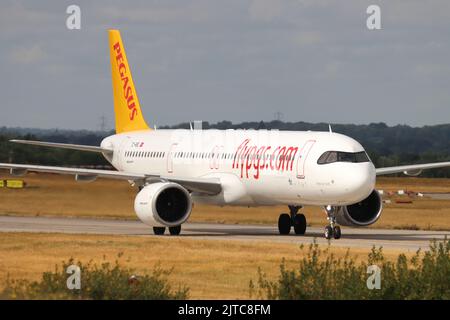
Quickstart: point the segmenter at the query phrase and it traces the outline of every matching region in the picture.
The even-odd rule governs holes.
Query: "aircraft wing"
[[[213,195],[220,193],[222,189],[222,187],[219,179],[213,178],[183,178],[154,175],[149,175],[137,173],[130,173],[121,171],[105,170],[76,168],[49,166],[16,164],[15,164],[0,163],[0,169],[9,169],[11,174],[17,176],[25,175],[28,171],[60,174],[75,175],[75,179],[78,181],[93,181],[98,177],[123,180],[130,180],[138,183],[142,183],[154,181],[168,181],[180,184],[188,190]]]
[[[413,165],[407,165],[391,167],[379,168],[376,169],[376,174],[379,175],[383,175],[403,172],[403,173],[412,175],[416,175],[420,174],[421,171],[425,169],[429,169],[445,167],[450,167],[450,162],[440,162],[438,163],[417,164]]]

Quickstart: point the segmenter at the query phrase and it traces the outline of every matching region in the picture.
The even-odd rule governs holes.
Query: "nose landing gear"
[[[331,239],[333,236],[335,240],[341,238],[341,230],[340,226],[336,225],[336,221],[335,214],[336,208],[331,206],[324,207],[327,214],[327,220],[329,221],[329,225],[325,227],[324,234],[324,235],[326,239]]]
[[[280,235],[286,235],[290,233],[291,227],[294,227],[295,234],[300,235],[304,235],[306,230],[307,224],[305,215],[298,212],[301,206],[289,206],[290,211],[290,215],[286,213],[282,213],[279,217],[278,222],[278,227]]]

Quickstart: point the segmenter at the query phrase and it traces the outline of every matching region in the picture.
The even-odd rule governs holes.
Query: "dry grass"
[[[389,177],[377,177],[377,189],[386,190],[384,191],[410,190],[408,191],[438,193],[443,192],[450,193],[450,179],[434,178],[428,178],[406,177],[395,178]]]
[[[169,237],[79,235],[14,233],[0,233],[0,284],[4,282],[8,273],[14,278],[38,279],[44,271],[53,269],[55,265],[71,257],[85,261],[92,259],[100,263],[104,257],[111,262],[122,251],[129,260],[128,265],[140,272],[151,270],[156,263],[160,262],[163,268],[175,267],[171,279],[174,285],[185,284],[191,288],[191,298],[248,298],[248,284],[250,279],[256,279],[258,266],[271,277],[277,276],[280,261],[284,256],[288,266],[294,266],[302,254],[295,244],[209,240],[201,240]],[[30,174],[24,178],[29,186],[22,190],[0,189],[0,214],[99,217],[127,219],[136,219],[133,209],[133,202],[136,190],[123,181],[100,180],[89,184],[77,183],[67,176]],[[412,205],[388,204],[382,217],[375,227],[410,227],[450,229],[448,214],[450,201],[419,199]],[[190,220],[235,223],[259,223],[274,224],[280,212],[287,210],[283,207],[263,208],[248,208],[196,206]],[[407,179],[382,179],[379,186],[385,190],[408,189],[439,192],[450,191],[450,180]],[[322,226],[325,222],[324,213],[318,208],[308,207],[304,210],[310,224]],[[352,253],[361,259],[366,257],[368,249],[352,249]],[[339,256],[344,256],[346,249],[332,247],[332,252]],[[392,260],[399,252],[387,251],[386,256]]]
[[[287,244],[256,242],[187,239],[172,237],[120,236],[46,234],[20,233],[1,233],[0,238],[0,288],[9,274],[10,278],[37,280],[44,271],[53,270],[56,264],[71,257],[86,262],[92,259],[96,264],[105,260],[114,261],[119,253],[123,251],[126,265],[135,268],[139,274],[151,269],[158,263],[165,269],[174,268],[170,280],[173,285],[186,284],[190,289],[190,298],[196,299],[248,299],[249,281],[257,279],[257,266],[261,268],[271,278],[278,276],[281,259],[285,256],[287,265],[292,268],[303,255],[296,244]],[[351,249],[351,254],[359,261],[366,258],[369,249],[355,249]],[[346,249],[333,247],[329,249],[340,258],[345,254]],[[387,259],[394,260],[400,252],[394,251],[385,251]]]
[[[134,198],[137,191],[126,182],[104,179],[99,179],[92,183],[79,183],[75,182],[72,176],[68,176],[47,174],[37,174],[31,173],[23,178],[27,183],[27,187],[23,189],[14,189],[0,188],[0,210],[1,214],[64,216],[91,217],[130,218],[135,218],[133,207]],[[8,176],[3,176],[3,178],[8,178]]]
[[[29,187],[22,190],[15,190],[0,188],[0,214],[21,215],[71,216],[84,217],[100,217],[126,219],[136,219],[133,209],[133,202],[137,190],[129,186],[127,182],[101,179],[93,183],[76,183],[72,177],[59,175],[29,174],[24,178]],[[387,204],[379,221],[371,227],[378,228],[418,228],[428,230],[450,230],[450,200],[434,200],[426,198],[414,199],[414,204]],[[200,205],[195,205],[190,221],[205,222],[275,224],[279,213],[286,212],[287,208],[282,206],[253,208],[239,207],[220,207]],[[392,191],[401,189],[422,192],[450,192],[450,179],[428,179],[408,177],[404,178],[389,178],[383,177],[378,180],[377,188],[387,191]],[[321,226],[326,223],[325,215],[321,208],[315,207],[306,207],[301,211],[306,214],[309,224]]]

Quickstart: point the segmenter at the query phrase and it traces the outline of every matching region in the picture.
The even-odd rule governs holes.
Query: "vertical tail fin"
[[[109,30],[109,42],[111,63],[112,75],[112,82],[114,101],[115,120],[116,130],[117,133],[140,130],[145,130],[149,128],[143,116],[129,66],[124,47],[118,30]]]

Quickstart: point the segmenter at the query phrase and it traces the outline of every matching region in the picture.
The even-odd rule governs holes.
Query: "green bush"
[[[150,275],[135,276],[134,270],[130,268],[124,267],[120,264],[118,259],[112,264],[109,262],[105,262],[98,266],[91,261],[86,264],[79,262],[75,263],[74,258],[66,262],[62,262],[61,266],[55,266],[54,272],[44,272],[40,281],[31,282],[26,280],[12,280],[8,279],[5,287],[0,297],[4,299],[117,299],[184,299],[188,298],[188,288],[182,287],[174,291],[168,283],[168,277],[173,270],[165,270],[156,265]],[[70,265],[75,265],[81,268],[81,288],[72,290],[67,288],[67,280],[70,275],[65,272]]]
[[[316,241],[310,245],[305,257],[301,260],[298,268],[288,271],[284,259],[280,266],[280,275],[276,281],[268,280],[267,275],[258,270],[258,278],[256,284],[250,280],[250,297],[256,296],[260,298],[277,299],[450,299],[450,239],[442,242],[431,241],[429,251],[422,253],[418,251],[409,261],[404,254],[399,255],[396,262],[386,261],[381,248],[373,248],[366,261],[358,264],[349,255],[349,250],[343,258],[337,258],[329,251],[329,247],[325,249],[320,249]],[[371,265],[377,265],[381,270],[381,288],[369,290],[366,283],[369,275],[366,268]],[[302,245],[300,250],[306,250]]]

